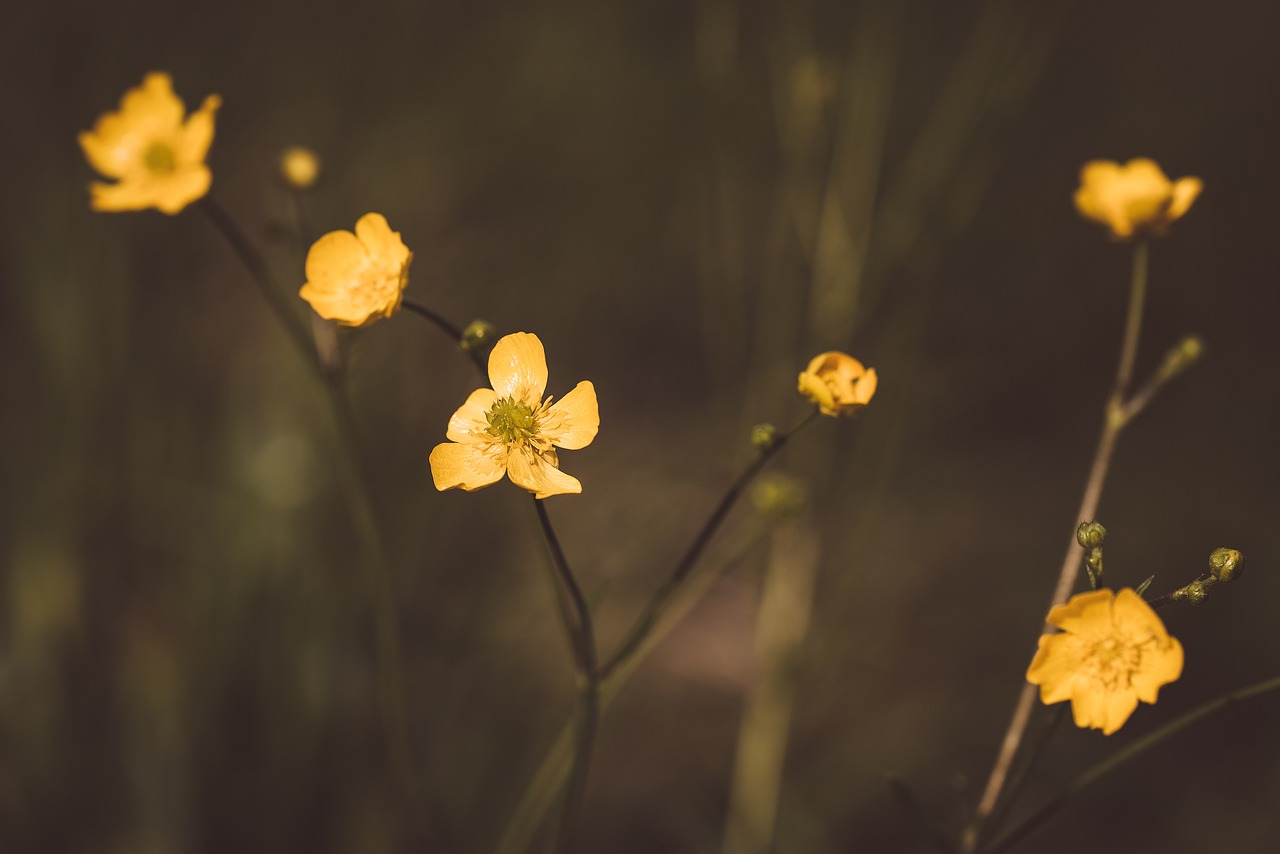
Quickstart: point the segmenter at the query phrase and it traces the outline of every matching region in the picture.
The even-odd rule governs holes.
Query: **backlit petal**
[[[472,392],[466,401],[453,415],[450,419],[446,436],[451,441],[461,443],[472,443],[480,441],[490,441],[495,438],[487,432],[489,425],[485,416],[497,399],[497,394],[492,389],[482,388]]]
[[[355,225],[355,234],[365,246],[369,254],[380,268],[388,269],[397,271],[408,262],[410,254],[398,232],[393,232],[384,216],[377,213],[368,213],[361,217]]]
[[[544,349],[539,337],[530,333],[519,332],[504,336],[495,344],[488,361],[488,371],[491,384],[500,397],[512,396],[535,408],[541,403],[548,376]]]
[[[561,448],[572,450],[580,449],[589,445],[597,434],[599,426],[598,402],[593,384],[589,381],[582,381],[570,392],[552,404],[540,420],[539,434]]]
[[[1041,635],[1037,652],[1026,674],[1027,681],[1039,685],[1042,703],[1050,704],[1070,699],[1075,678],[1084,661],[1084,650],[1077,638],[1067,634]]]
[[[508,460],[508,473],[513,483],[535,494],[535,498],[544,498],[558,494],[578,493],[582,491],[581,484],[577,479],[561,471],[537,454],[526,448],[512,451]]]
[[[1166,643],[1150,644],[1142,649],[1142,666],[1132,675],[1131,684],[1138,698],[1147,703],[1156,703],[1160,686],[1176,681],[1181,675],[1184,663],[1184,654],[1183,647],[1177,639],[1169,637]]]
[[[215,114],[221,103],[220,96],[210,94],[199,109],[189,117],[175,143],[175,158],[180,163],[202,163],[205,159],[214,137]]]
[[[506,448],[498,444],[462,444],[447,442],[436,446],[430,454],[430,463],[434,482],[437,489],[441,491],[456,488],[471,491],[490,485],[500,479],[506,471]]]
[[[1107,588],[1074,595],[1067,603],[1053,608],[1045,621],[1067,632],[1086,634],[1097,631],[1102,625],[1108,628],[1112,625],[1111,613],[1113,592]]]

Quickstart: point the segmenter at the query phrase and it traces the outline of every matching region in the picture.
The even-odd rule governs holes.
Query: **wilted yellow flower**
[[[214,115],[220,104],[219,95],[208,95],[201,108],[184,121],[185,106],[173,92],[169,74],[155,71],[147,75],[140,87],[129,90],[122,98],[119,112],[102,114],[92,131],[82,132],[77,138],[91,166],[103,175],[117,180],[117,184],[91,183],[91,208],[100,211],[139,210],[154,207],[167,214],[175,214],[207,193],[212,176],[204,161],[214,135]]]
[[[842,352],[830,351],[814,357],[804,372],[799,375],[798,391],[818,406],[823,415],[834,416],[851,414],[869,403],[877,388],[877,377],[874,369],[864,368],[861,362]]]
[[[316,182],[320,173],[320,159],[314,151],[302,146],[291,146],[283,151],[279,160],[280,175],[287,185],[296,190],[303,191],[310,189]]]
[[[300,288],[300,295],[322,317],[349,326],[360,326],[393,314],[400,306],[403,291],[408,282],[408,272],[412,256],[397,232],[393,232],[382,214],[368,213],[357,221],[354,233],[340,230],[325,234],[311,245],[305,264],[307,282]]]
[[[1185,214],[1203,189],[1202,180],[1187,176],[1172,183],[1155,162],[1146,158],[1137,158],[1123,165],[1112,161],[1091,161],[1081,169],[1081,185],[1074,197],[1076,207],[1083,216],[1108,226],[1115,238],[1124,239],[1140,233],[1159,234],[1171,223]]]
[[[542,498],[558,494],[581,492],[581,482],[559,470],[556,448],[576,450],[590,445],[599,428],[598,402],[592,382],[584,380],[556,403],[543,396],[548,376],[544,348],[537,335],[516,332],[499,339],[489,357],[488,370],[492,388],[476,389],[450,419],[446,442],[435,447],[429,457],[435,485],[441,491],[458,487],[470,492],[489,485],[508,475],[512,482]]]
[[[1101,729],[1108,735],[1119,730],[1140,702],[1156,703],[1159,686],[1178,680],[1183,666],[1184,653],[1180,643],[1169,635],[1157,614],[1135,591],[1125,588],[1114,594],[1106,588],[1079,594],[1051,611],[1046,621],[1064,632],[1042,635],[1037,652],[1027,672],[1027,681],[1040,686],[1041,700],[1048,705],[1070,699],[1076,726]]]

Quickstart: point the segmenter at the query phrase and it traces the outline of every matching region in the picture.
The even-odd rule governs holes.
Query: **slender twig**
[[[286,300],[264,259],[231,216],[211,197],[207,195],[196,204],[221,234],[245,266],[270,308],[297,346],[310,366],[323,376],[324,372],[313,343],[299,319]]]
[[[534,497],[533,502],[549,555],[572,606],[572,612],[562,611],[562,616],[572,618],[571,633],[574,639],[576,668],[578,672],[579,692],[574,760],[565,791],[555,850],[563,852],[570,850],[585,791],[598,722],[600,673],[592,618],[584,595],[569,565],[542,501]]]
[[[1129,421],[1124,416],[1124,401],[1135,363],[1147,286],[1148,244],[1145,239],[1135,243],[1127,318],[1113,390],[1106,406],[1103,425],[1080,506],[1073,523],[1072,534],[1048,611],[1066,601],[1078,578],[1083,550],[1075,538],[1075,527],[1080,521],[1095,519],[1117,439]],[[962,837],[961,854],[972,854],[977,848],[981,832],[999,800],[1025,732],[1035,700],[1037,687],[1029,683],[1024,683],[1012,717],[973,819]]]
[[[403,308],[426,319],[447,335],[458,348],[462,352],[466,355],[483,379],[488,379],[487,367],[484,354],[479,348],[466,346],[464,339],[464,330],[437,312],[425,305],[412,300],[404,299],[401,304]]]
[[[1056,813],[1073,797],[1143,753],[1202,719],[1234,703],[1258,697],[1280,688],[1280,675],[1226,694],[1208,702],[1179,717],[1096,764],[1080,775],[1061,792],[1043,805],[1030,816],[999,838],[989,847],[985,849],[984,854],[1000,854],[1021,840],[1041,824]]]
[[[790,431],[778,434],[773,442],[758,452],[755,458],[730,486],[701,528],[664,583],[654,593],[644,611],[616,650],[601,667],[602,678],[606,677],[630,658],[642,644],[671,598],[679,588],[746,487],[787,442],[814,420],[818,412],[815,407]]]

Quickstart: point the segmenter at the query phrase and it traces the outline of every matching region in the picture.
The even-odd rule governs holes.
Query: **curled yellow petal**
[[[545,390],[548,377],[544,348],[539,338],[534,334],[519,332],[505,336],[496,343],[490,354],[488,362],[488,374],[493,388],[500,397],[511,397],[533,406],[541,402]]]
[[[436,446],[431,453],[429,460],[436,489],[441,491],[456,488],[471,491],[490,485],[501,479],[506,472],[506,448],[478,443],[463,444],[448,442]]]
[[[876,392],[878,379],[874,369],[865,368],[861,362],[842,352],[830,351],[818,355],[811,360],[806,370],[799,375],[797,386],[799,392],[815,404],[824,415],[833,416],[852,414],[868,404]]]

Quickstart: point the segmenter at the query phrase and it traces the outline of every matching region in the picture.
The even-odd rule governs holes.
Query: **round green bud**
[[[756,448],[762,451],[771,449],[777,441],[777,430],[775,426],[769,423],[763,423],[755,426],[751,429],[750,440],[752,445]]]
[[[1094,549],[1102,547],[1106,534],[1106,529],[1099,523],[1095,521],[1082,523],[1077,530],[1077,541],[1083,549]]]
[[[471,351],[489,346],[493,343],[496,336],[496,327],[480,318],[471,322],[463,331],[460,343],[461,348],[466,351]]]
[[[1222,582],[1229,582],[1239,578],[1243,571],[1243,554],[1237,550],[1225,548],[1217,548],[1209,557],[1210,572],[1213,578]]]
[[[1184,601],[1194,605],[1198,605],[1204,602],[1208,598],[1209,590],[1209,585],[1202,581],[1197,580],[1174,592],[1173,597],[1175,600]]]

